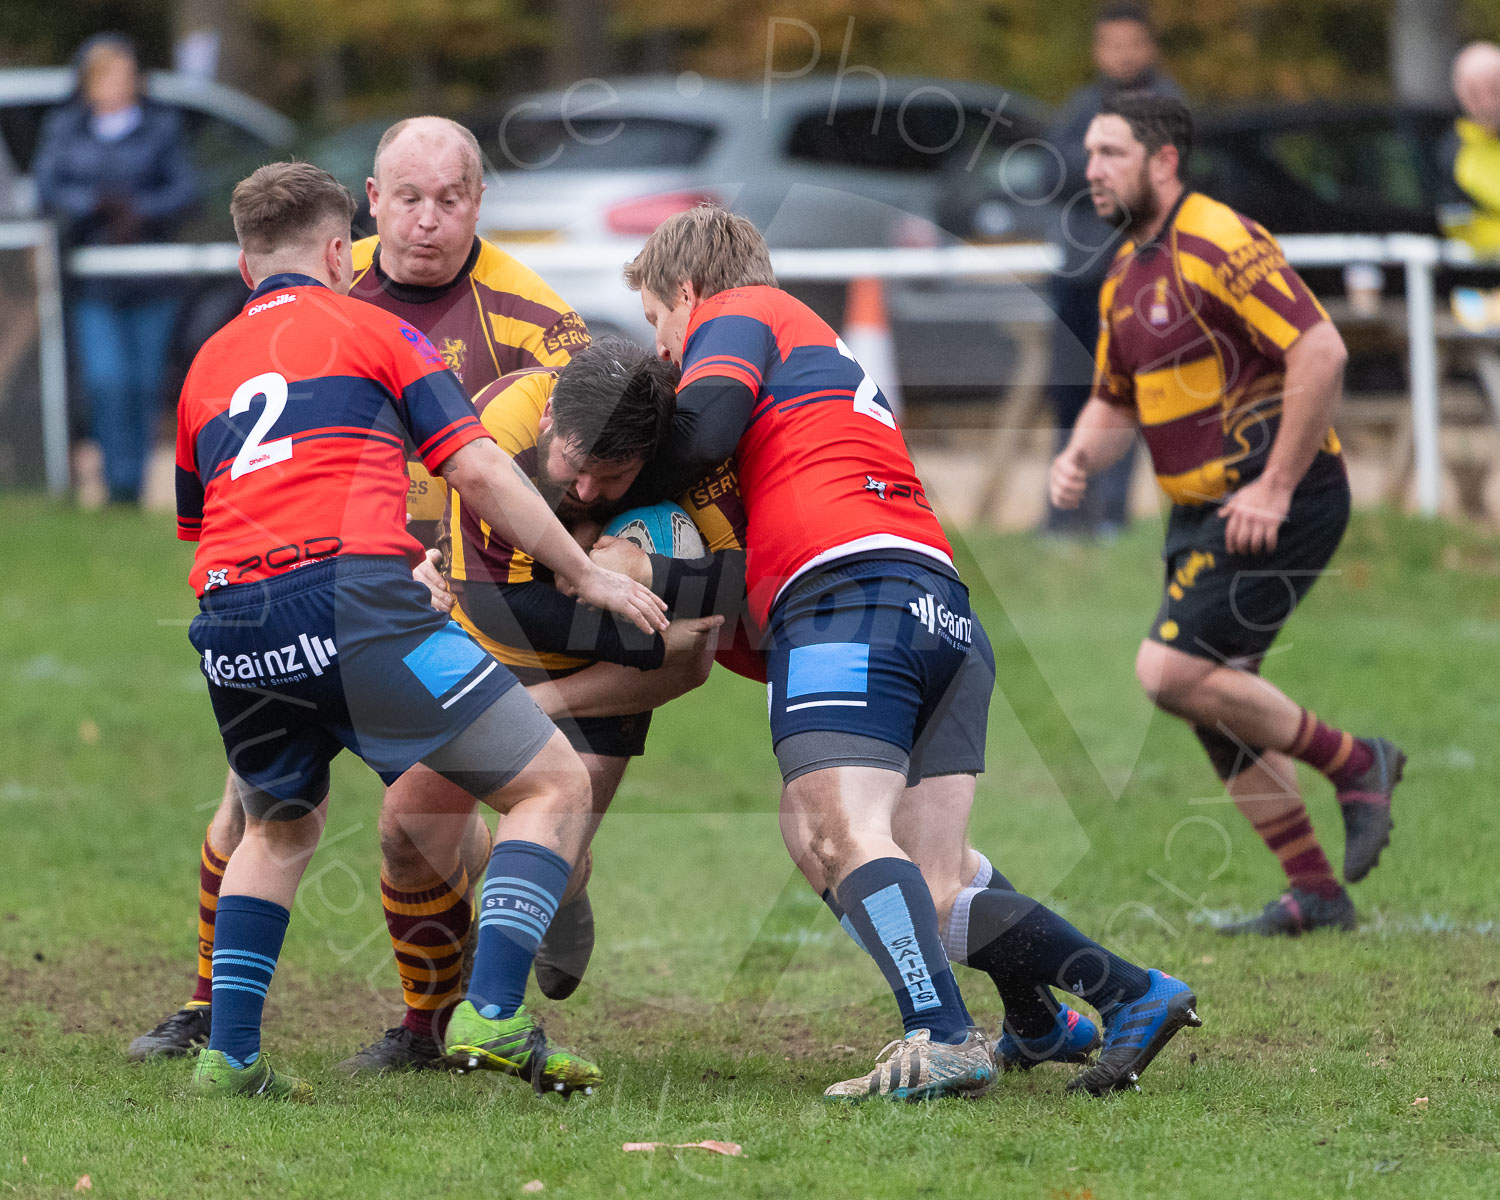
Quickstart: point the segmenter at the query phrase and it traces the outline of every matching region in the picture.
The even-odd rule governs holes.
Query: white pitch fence
[[[1439,379],[1434,271],[1440,263],[1461,267],[1477,264],[1465,246],[1419,235],[1287,236],[1280,241],[1293,265],[1334,267],[1361,264],[1401,268],[1405,275],[1407,335],[1417,503],[1421,513],[1436,514],[1441,490]],[[1057,251],[1046,244],[1021,245],[875,249],[781,250],[772,254],[777,276],[784,281],[841,281],[864,277],[891,279],[979,278],[1034,286],[1058,265]],[[56,494],[68,487],[68,432],[65,351],[56,244],[49,226],[41,222],[0,223],[0,249],[32,246],[35,254],[47,487]],[[149,275],[174,276],[236,274],[237,247],[228,244],[91,247],[73,252],[67,266],[76,276]],[[619,286],[619,266],[636,252],[637,242],[621,241],[601,244],[527,243],[504,247],[542,275],[598,271],[602,286]]]

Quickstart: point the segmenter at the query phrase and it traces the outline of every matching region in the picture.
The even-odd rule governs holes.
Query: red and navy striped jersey
[[[686,332],[680,389],[712,376],[741,383],[756,395],[746,427],[736,446],[739,488],[746,511],[747,585],[752,616],[763,625],[778,593],[795,575],[822,563],[862,551],[905,550],[935,558],[951,567],[951,548],[928,501],[887,401],[833,330],[803,303],[774,286],[754,286],[717,293],[694,310]]]
[[[271,577],[307,562],[338,554],[421,556],[420,544],[406,532],[405,448],[408,438],[430,471],[464,445],[487,434],[458,381],[425,336],[392,314],[335,292],[302,274],[270,276],[254,291],[240,314],[204,344],[187,375],[179,404],[177,442],[178,537],[199,542],[190,578],[196,592]]]

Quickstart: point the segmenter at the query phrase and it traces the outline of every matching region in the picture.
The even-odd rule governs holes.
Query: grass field
[[[330,1069],[400,1011],[377,894],[376,779],[354,761],[339,764],[326,840],[303,885],[269,1009],[268,1046],[321,1085],[315,1107],[212,1103],[189,1097],[184,1065],[127,1066],[124,1044],[188,997],[193,962],[197,847],[223,777],[221,751],[184,626],[195,606],[184,582],[189,555],[162,517],[80,514],[29,500],[0,500],[0,1162],[0,1196],[71,1196],[87,1174],[95,1197],[473,1197],[606,1195],[705,1196],[1272,1197],[1493,1195],[1500,1186],[1500,806],[1500,543],[1392,515],[1359,517],[1334,567],[1290,627],[1267,673],[1332,722],[1396,738],[1411,754],[1392,851],[1356,895],[1365,923],[1358,935],[1231,943],[1211,933],[1209,916],[1257,908],[1281,887],[1275,862],[1220,794],[1188,730],[1153,714],[1132,679],[1134,649],[1157,600],[1156,530],[1090,551],[1049,549],[1022,537],[971,537],[964,562],[1001,671],[972,836],[1015,881],[1128,953],[1191,981],[1206,1025],[1179,1038],[1143,1078],[1144,1091],[1098,1103],[1063,1095],[1064,1067],[1006,1076],[984,1102],[828,1110],[818,1098],[826,1083],[861,1071],[898,1026],[877,974],[796,878],[778,840],[763,693],[728,676],[659,715],[649,756],[633,767],[597,844],[593,893],[601,940],[586,983],[571,1002],[539,1006],[555,1035],[602,1061],[610,1081],[595,1098],[538,1102],[517,1080],[429,1075],[347,1081]],[[738,1141],[744,1157],[622,1153],[622,1142]],[[1313,816],[1338,861],[1338,813],[1325,783],[1305,775]],[[972,1008],[993,1025],[999,1007],[986,977],[959,971]]]

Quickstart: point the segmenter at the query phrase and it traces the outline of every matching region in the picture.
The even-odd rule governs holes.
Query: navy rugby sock
[[[245,895],[220,895],[217,906],[212,967],[212,1003],[209,1048],[223,1053],[234,1067],[248,1067],[258,1059],[264,1000],[275,969],[289,919],[289,910],[274,902]]]
[[[969,905],[968,964],[987,972],[1005,992],[1028,993],[1041,986],[1052,985],[1081,997],[1107,1017],[1113,1007],[1139,999],[1150,988],[1147,971],[1113,954],[1036,900],[1015,892],[989,888],[974,895]],[[1017,1036],[1038,1036],[1051,1030],[1049,1026],[1036,1035],[1016,1029]]]
[[[865,864],[851,872],[838,887],[837,898],[864,947],[878,965],[896,999],[907,1034],[926,1027],[935,1042],[962,1042],[973,1022],[962,999],[942,945],[935,910],[929,891],[915,863],[897,858],[881,858]]]
[[[529,841],[511,840],[498,843],[492,852],[478,908],[479,926],[474,966],[467,997],[483,1017],[504,1019],[513,1016],[521,1004],[537,947],[554,915],[570,874],[569,864],[554,851]]]

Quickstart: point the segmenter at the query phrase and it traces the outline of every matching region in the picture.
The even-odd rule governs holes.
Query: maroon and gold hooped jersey
[[[392,314],[334,292],[303,274],[268,277],[252,294],[241,313],[203,346],[188,373],[178,408],[177,459],[178,537],[199,542],[190,578],[196,593],[282,574],[306,562],[342,554],[420,557],[421,546],[406,530],[405,446],[409,438],[424,466],[433,471],[460,447],[488,435],[459,383],[425,335]]]
[[[1095,395],[1110,403],[1135,409],[1160,487],[1177,504],[1216,503],[1261,473],[1279,426],[1285,378],[1285,351],[1307,330],[1328,319],[1325,311],[1288,263],[1277,242],[1260,225],[1204,195],[1188,193],[1154,242],[1123,245],[1100,292],[1101,329],[1096,356]],[[1307,476],[1339,473],[1339,442],[1331,427]]]

